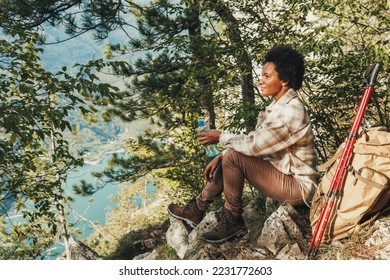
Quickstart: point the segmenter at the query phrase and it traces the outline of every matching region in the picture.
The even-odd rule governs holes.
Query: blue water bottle
[[[207,146],[203,146],[206,154],[209,158],[213,158],[219,154],[220,152],[216,144],[211,144]],[[198,133],[201,132],[209,131],[209,127],[205,124],[203,120],[199,119],[201,120],[198,120],[198,124],[197,131]]]

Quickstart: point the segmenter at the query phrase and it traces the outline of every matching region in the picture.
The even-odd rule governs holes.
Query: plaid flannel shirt
[[[227,132],[223,132],[220,136],[219,141],[224,147],[233,149],[236,151],[249,156],[261,157],[267,160],[280,171],[285,174],[294,176],[299,181],[303,197],[306,201],[310,200],[315,191],[317,184],[318,174],[316,170],[317,160],[317,155],[314,148],[314,138],[309,118],[303,102],[299,99],[295,90],[289,89],[278,101],[274,101],[268,106],[264,112],[260,112],[255,130],[246,135],[245,134],[237,135]]]

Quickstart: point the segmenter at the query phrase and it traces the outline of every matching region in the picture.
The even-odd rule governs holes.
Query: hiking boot
[[[218,223],[215,228],[211,231],[204,234],[203,237],[204,240],[211,243],[221,243],[238,238],[244,236],[248,232],[242,216],[235,217],[223,210],[218,215]]]
[[[192,199],[186,206],[179,206],[175,204],[170,204],[168,207],[168,212],[171,216],[175,218],[183,221],[187,223],[191,228],[195,228],[202,220],[205,214],[205,211],[198,208],[196,204],[196,199]]]

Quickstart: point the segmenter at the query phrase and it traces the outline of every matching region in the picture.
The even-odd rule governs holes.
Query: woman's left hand
[[[205,180],[209,182],[213,180],[214,179],[213,176],[219,164],[222,159],[222,153],[221,153],[217,155],[206,167],[203,174]]]

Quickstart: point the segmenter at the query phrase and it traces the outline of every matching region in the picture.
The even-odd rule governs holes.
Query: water
[[[93,177],[92,172],[99,172],[104,170],[108,163],[112,155],[108,153],[96,164],[86,164],[80,167],[76,170],[68,173],[65,189],[68,195],[72,196],[75,200],[70,205],[72,209],[68,218],[70,222],[75,222],[76,228],[80,231],[80,235],[74,237],[78,240],[82,240],[86,238],[95,231],[95,226],[105,225],[107,213],[116,208],[117,204],[113,200],[113,195],[119,194],[119,187],[114,184],[107,184],[104,188],[99,190],[91,196],[84,197],[79,195],[74,194],[72,186],[83,179],[88,183],[97,184],[97,179]],[[47,254],[47,259],[55,259],[64,252],[64,245],[61,243],[56,243]],[[75,231],[75,229],[70,229],[71,233]]]
[[[155,193],[157,189],[157,185],[156,184],[151,182],[147,182],[146,184],[145,182],[145,193],[147,198],[143,198],[143,197],[140,193],[136,193],[132,198],[132,202],[133,202],[135,206],[142,206],[143,204],[148,202],[152,200],[152,197]]]
[[[119,187],[114,184],[107,184],[104,188],[99,190],[91,196],[84,197],[79,195],[75,195],[73,191],[72,185],[77,184],[82,179],[89,183],[97,183],[96,178],[92,176],[91,172],[96,172],[103,171],[107,166],[112,154],[107,154],[96,164],[86,164],[80,167],[75,171],[68,173],[68,178],[65,186],[65,195],[73,197],[74,201],[70,204],[71,210],[68,219],[69,222],[74,222],[77,229],[81,234],[74,236],[77,240],[82,240],[88,237],[95,229],[94,225],[105,225],[106,221],[106,214],[117,207],[117,203],[112,199],[114,194],[115,195],[119,193]],[[49,250],[45,256],[48,259],[55,259],[64,252],[64,247],[62,243],[57,243]],[[20,221],[22,219],[21,215],[16,215],[14,211],[13,204],[11,200],[3,202],[5,203],[5,207],[2,211],[8,212],[14,222]],[[75,228],[69,228],[69,232],[75,232]]]
[[[72,188],[72,185],[76,184],[82,179],[88,183],[97,184],[96,178],[92,176],[91,172],[99,172],[104,170],[107,165],[110,158],[111,158],[111,154],[106,154],[100,162],[96,164],[86,164],[73,172],[69,172],[66,184],[66,188],[71,196],[74,197],[74,201],[72,202],[71,207],[73,210],[72,214],[70,218],[73,222],[78,220],[77,226],[83,233],[77,238],[81,240],[87,237],[92,233],[94,229],[90,222],[85,223],[85,219],[99,225],[104,225],[106,222],[106,215],[108,212],[116,207],[116,203],[112,199],[113,195],[118,194],[119,190],[118,186],[114,184],[107,184],[104,188],[99,190],[91,196],[84,197],[79,195],[75,195]],[[83,218],[79,218],[80,214]]]

